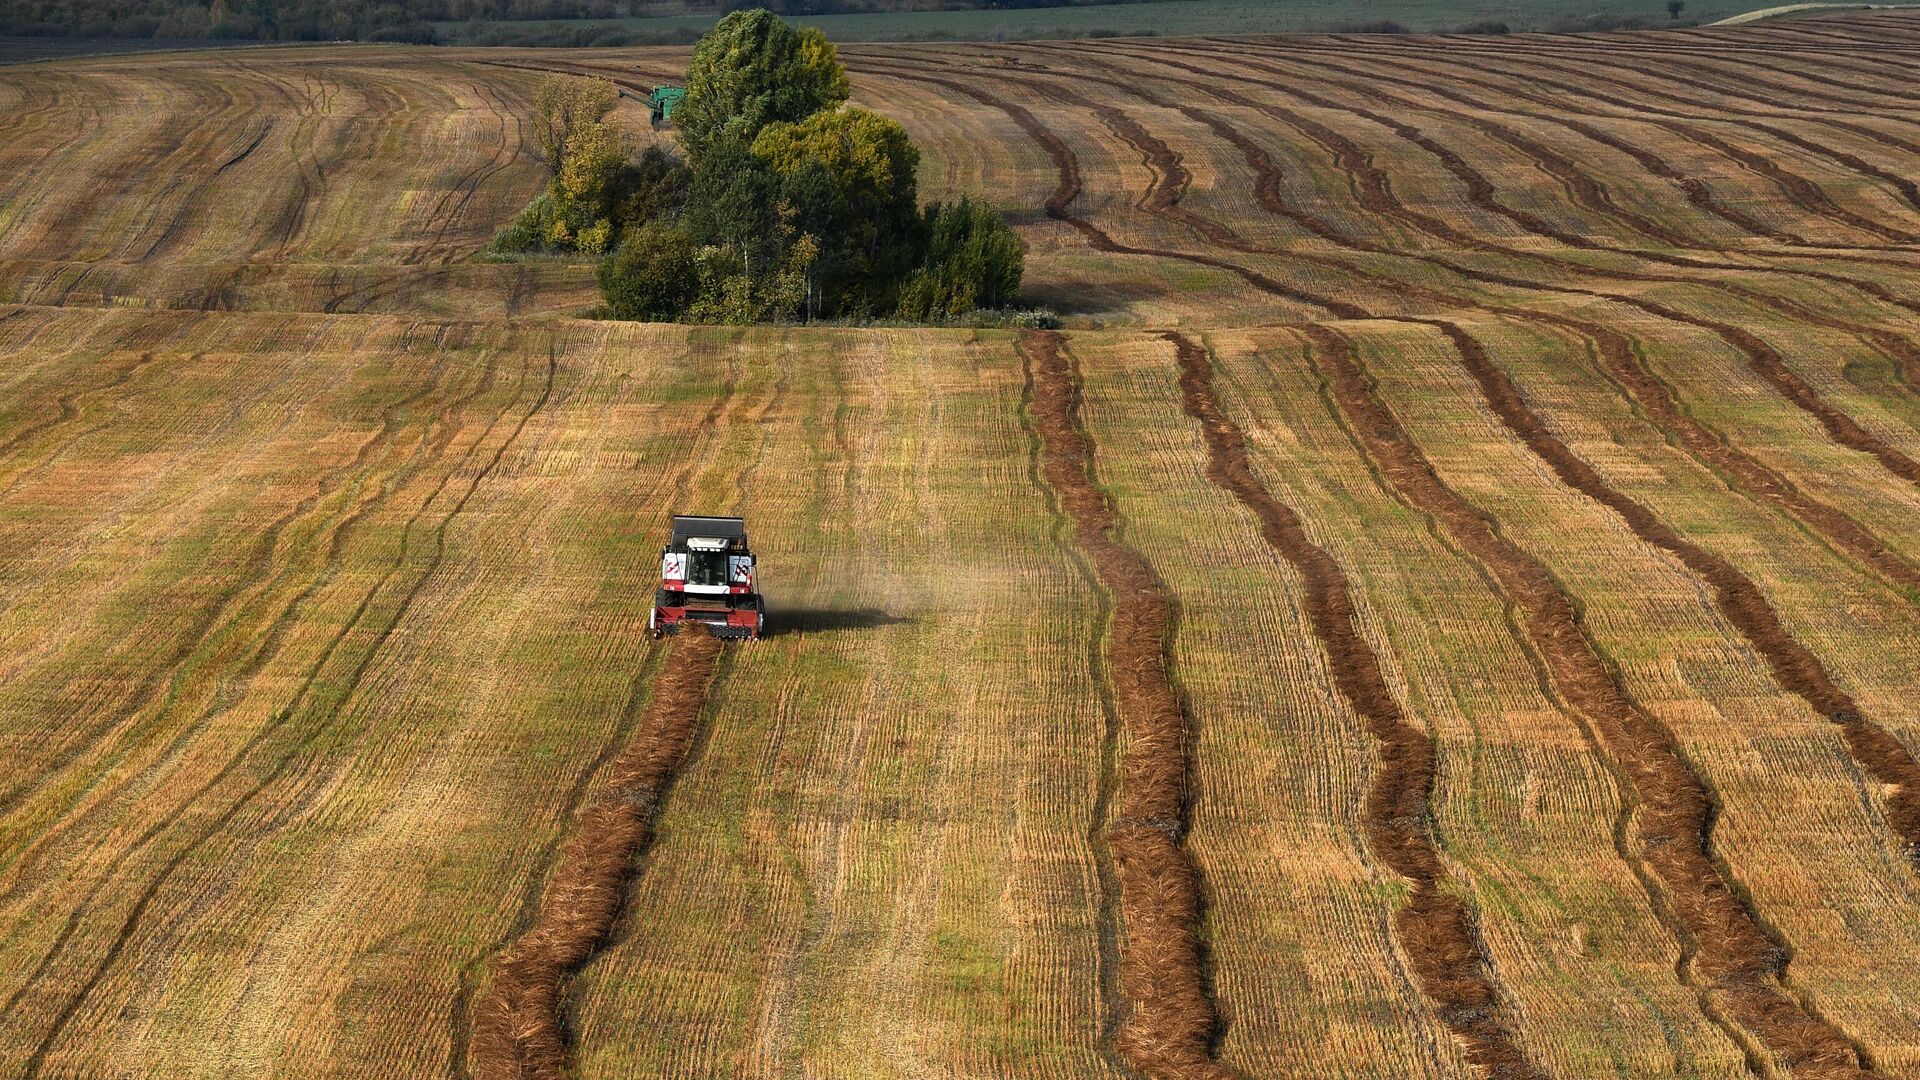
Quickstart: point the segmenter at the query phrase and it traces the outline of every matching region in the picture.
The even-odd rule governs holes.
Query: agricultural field
[[[1598,19],[1616,28],[1627,20],[1654,27],[1672,22],[1664,0],[1322,0],[1147,0],[1136,3],[1094,3],[1047,7],[982,6],[946,9],[901,5],[898,9],[795,16],[794,22],[817,27],[837,41],[1018,40],[1114,36],[1181,36],[1269,34],[1391,24],[1413,31],[1442,32],[1478,24],[1501,23],[1518,32]],[[725,10],[687,13],[668,11],[617,19],[481,19],[432,23],[438,41],[445,44],[534,44],[542,34],[630,34],[629,43],[664,43],[708,30]],[[1709,21],[1758,11],[1760,0],[1687,0],[1682,12],[1687,20]]]
[[[542,187],[530,96],[546,72],[605,76],[637,94],[684,71],[685,50],[282,49],[61,60],[0,70],[0,1077],[454,1076],[886,1077],[1833,1077],[1920,1076],[1920,15],[1879,12],[1720,28],[1598,35],[1262,37],[843,47],[858,102],[900,119],[923,150],[921,197],[986,196],[1027,242],[1027,297],[1060,313],[1063,330],[639,325],[578,318],[596,299],[590,263],[482,258],[487,239]],[[744,514],[770,601],[770,635],[751,645],[646,633],[668,514]],[[629,98],[619,113],[640,141],[664,139]]]

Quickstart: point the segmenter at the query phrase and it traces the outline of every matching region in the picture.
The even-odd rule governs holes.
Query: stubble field
[[[902,120],[924,151],[922,198],[985,193],[1028,242],[1028,293],[1064,315],[1066,331],[638,326],[572,318],[594,298],[590,265],[480,260],[485,241],[543,182],[526,124],[541,71],[607,75],[642,91],[684,68],[675,51],[325,49],[61,61],[0,73],[0,1076],[511,1075],[537,1056],[519,967],[567,907],[596,822],[638,806],[612,873],[611,933],[557,984],[559,1053],[580,1076],[1727,1077],[1920,1073],[1920,90],[1920,18],[1880,13],[1723,29],[1595,36],[1214,39],[843,48],[859,102]],[[768,639],[712,653],[644,633],[666,515],[744,513],[772,604]]]

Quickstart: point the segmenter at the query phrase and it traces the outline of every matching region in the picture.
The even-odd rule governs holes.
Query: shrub
[[[542,194],[534,199],[508,226],[496,235],[489,247],[491,254],[535,253],[546,250],[545,238],[552,213],[552,199],[548,194]]]
[[[618,222],[634,224],[657,220],[673,220],[678,218],[685,204],[692,177],[691,171],[683,160],[658,146],[650,146],[637,160],[624,167],[616,179],[613,200],[613,215]]]
[[[901,290],[898,312],[902,318],[939,320],[956,318],[979,308],[999,308],[1013,301],[1023,274],[1024,254],[1019,239],[994,210],[963,197],[958,203],[928,205],[924,215],[927,243],[924,261]]]
[[[693,301],[699,286],[693,244],[684,230],[661,223],[653,221],[630,230],[613,256],[602,262],[597,277],[611,313],[617,318],[656,321],[678,319]]]
[[[1511,32],[1510,26],[1504,22],[1489,20],[1484,20],[1460,26],[1456,32],[1462,34],[1499,35],[1505,35]]]

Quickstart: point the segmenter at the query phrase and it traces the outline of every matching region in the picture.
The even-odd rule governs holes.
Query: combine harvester
[[[662,580],[648,625],[655,639],[676,629],[680,623],[690,620],[705,623],[716,637],[755,641],[764,634],[765,604],[755,585],[755,559],[749,548],[743,520],[737,517],[674,516],[669,542],[663,550]]]
[[[649,101],[651,126],[657,129],[670,122],[674,111],[686,95],[686,88],[661,85],[653,88]]]

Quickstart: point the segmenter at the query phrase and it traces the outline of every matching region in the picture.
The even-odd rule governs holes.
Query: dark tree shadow
[[[767,612],[765,637],[777,637],[792,633],[806,633],[836,630],[862,630],[878,628],[913,621],[906,617],[894,615],[879,609],[790,609],[774,607]]]

